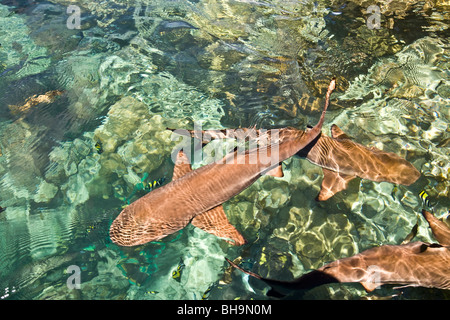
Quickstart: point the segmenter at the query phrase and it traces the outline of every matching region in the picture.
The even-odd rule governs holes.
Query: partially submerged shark
[[[253,148],[244,153],[237,150],[226,155],[222,161],[210,163],[195,170],[191,168],[183,151],[179,152],[175,164],[173,181],[151,192],[132,203],[123,210],[113,222],[110,228],[110,237],[113,242],[122,246],[134,246],[161,239],[183,228],[190,223],[212,234],[226,239],[236,245],[243,245],[246,241],[229,222],[222,208],[222,204],[248,187],[263,175],[281,176],[281,162],[297,153],[319,136],[329,102],[329,98],[335,87],[335,79],[332,79],[327,91],[325,105],[319,121],[312,129],[306,131],[288,128],[280,132],[276,145],[270,144]],[[261,153],[269,157],[276,156],[278,162],[274,164],[260,158]],[[257,159],[256,163],[250,162],[250,158]],[[266,152],[260,152],[262,148]]]
[[[377,182],[387,182],[409,186],[416,181],[420,177],[420,173],[411,163],[394,153],[380,150],[374,147],[368,148],[351,140],[336,124],[331,125],[331,137],[321,134],[308,145],[297,153],[298,156],[305,158],[314,164],[322,167],[324,176],[322,181],[321,189],[315,200],[322,201],[327,200],[338,192],[347,188],[349,182],[357,177]],[[200,132],[190,131],[192,137],[203,138],[204,143],[216,138],[235,138],[242,139],[246,136],[251,136],[250,131],[254,131],[253,135],[258,136],[263,135],[259,130],[244,128],[238,131],[214,130],[205,130]],[[280,128],[280,136],[298,135],[302,130],[291,128]]]
[[[419,241],[400,245],[385,245],[366,250],[354,256],[345,258],[329,263],[318,269],[304,275],[294,281],[281,281],[264,278],[252,272],[245,270],[226,258],[231,265],[245,273],[262,280],[273,288],[267,294],[277,297],[283,297],[297,290],[307,290],[323,284],[334,283],[361,283],[368,293],[385,284],[398,284],[408,286],[417,286],[450,290],[450,228],[445,222],[441,221],[428,211],[423,210],[422,214],[428,222],[434,236],[440,244],[432,244]]]
[[[410,163],[406,160],[393,153],[380,150],[374,147],[368,148],[351,140],[336,124],[331,125],[331,137],[322,134],[310,147],[305,148],[299,152],[299,155],[305,157],[312,163],[322,167],[324,177],[322,182],[321,189],[316,200],[323,201],[328,199],[338,192],[347,188],[349,182],[353,179],[357,177],[377,182],[387,182],[409,186],[416,181],[420,176],[420,172]]]

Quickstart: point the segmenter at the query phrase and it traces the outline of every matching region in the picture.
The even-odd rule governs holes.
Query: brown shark
[[[331,93],[335,87],[335,78],[330,84],[327,92],[325,106],[319,121],[315,127],[306,132],[301,130],[287,129],[280,132],[279,139],[276,145],[271,144],[254,148],[245,152],[234,151],[226,155],[221,161],[208,164],[192,171],[183,152],[179,153],[174,170],[175,179],[169,183],[151,192],[132,203],[123,210],[113,222],[110,229],[110,238],[114,243],[124,246],[134,246],[161,239],[183,228],[191,222],[196,226],[208,232],[233,241],[237,246],[244,243],[242,236],[230,225],[220,205],[253,184],[260,177],[265,174],[279,176],[280,162],[292,156],[308,145],[320,134]],[[269,158],[276,157],[277,163],[261,158],[261,154],[265,154]],[[249,159],[256,159],[255,163]]]
[[[404,185],[410,185],[416,181],[420,176],[420,172],[410,163],[404,159],[393,153],[380,150],[374,147],[368,148],[351,140],[339,127],[333,124],[331,128],[331,137],[323,135],[313,144],[309,150],[302,150],[299,155],[304,156],[312,163],[322,167],[324,176],[321,187],[321,191],[315,200],[323,201],[328,199],[338,192],[347,188],[349,182],[353,179],[357,177],[377,182],[387,182]]]
[[[282,281],[266,279],[254,273],[244,270],[231,261],[226,259],[232,266],[252,276],[262,280],[271,286],[272,290],[268,294],[281,297],[290,293],[294,290],[303,290],[329,283],[344,283],[359,282],[369,292],[384,284],[397,284],[409,286],[417,286],[450,290],[450,228],[443,222],[438,220],[430,213],[424,210],[423,214],[440,244],[431,244],[419,241],[401,245],[386,245],[369,249],[351,257],[345,258],[332,262],[293,281]]]
[[[333,124],[331,128],[331,137],[321,134],[309,145],[301,150],[297,155],[305,158],[312,163],[322,167],[324,177],[322,181],[321,189],[316,200],[321,201],[327,200],[338,192],[347,188],[349,182],[357,177],[377,182],[387,182],[409,186],[417,180],[420,176],[420,172],[410,163],[406,160],[393,153],[380,150],[374,147],[368,148],[351,140],[339,127]],[[218,138],[232,138],[243,139],[249,136],[263,136],[259,130],[244,128],[235,131],[221,130],[190,131],[190,136],[199,138],[203,136],[203,142],[206,143],[211,139]],[[285,137],[291,135],[297,135],[304,131],[293,128],[283,128],[279,129],[280,137]]]

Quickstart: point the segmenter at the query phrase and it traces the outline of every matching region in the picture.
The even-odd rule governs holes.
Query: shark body
[[[110,228],[110,237],[113,242],[122,246],[134,246],[161,239],[183,228],[191,222],[196,226],[208,232],[230,240],[237,245],[243,245],[245,241],[241,235],[229,223],[221,205],[228,200],[248,187],[264,174],[279,176],[282,161],[294,155],[310,143],[320,134],[331,93],[336,86],[333,78],[327,92],[325,107],[319,121],[316,126],[307,132],[291,128],[287,128],[280,132],[276,148],[272,145],[254,148],[244,153],[236,151],[228,154],[222,161],[210,163],[195,170],[191,169],[186,156],[183,152],[179,152],[174,169],[174,179],[169,183],[151,192],[132,203],[123,210],[113,222]],[[260,159],[260,154],[265,154],[269,158],[275,156],[278,161],[275,165],[271,162]],[[251,162],[249,158],[256,159],[256,163]],[[261,147],[266,152],[261,152]]]
[[[423,210],[423,214],[440,244],[432,244],[419,241],[400,245],[386,245],[366,250],[354,256],[336,260],[293,281],[281,281],[263,278],[257,274],[244,270],[226,258],[226,260],[234,267],[252,276],[262,280],[273,288],[268,294],[279,297],[290,294],[294,290],[307,290],[323,284],[332,283],[346,283],[359,282],[369,292],[384,284],[399,284],[409,286],[418,286],[450,290],[450,227],[427,211]]]

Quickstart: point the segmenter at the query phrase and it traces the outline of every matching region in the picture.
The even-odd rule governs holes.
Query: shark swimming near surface
[[[331,125],[331,137],[322,134],[309,148],[305,148],[299,152],[299,156],[304,157],[312,163],[321,167],[323,171],[324,177],[322,181],[321,189],[316,200],[323,201],[328,199],[338,192],[347,188],[349,182],[357,177],[377,182],[387,182],[409,186],[416,181],[420,177],[420,173],[411,163],[394,153],[380,150],[374,147],[368,148],[351,140],[336,124]]]
[[[385,284],[396,284],[408,286],[417,286],[450,290],[450,228],[445,222],[441,221],[428,211],[424,210],[422,212],[439,244],[432,244],[420,241],[399,245],[384,245],[366,250],[356,255],[331,262],[292,281],[283,281],[266,279],[252,272],[243,269],[225,257],[232,266],[251,276],[260,279],[273,288],[267,294],[280,298],[290,294],[296,290],[308,290],[320,285],[331,283],[361,283],[368,293]]]
[[[297,155],[322,168],[324,177],[322,181],[321,189],[315,200],[320,201],[327,200],[339,192],[347,188],[349,182],[357,177],[377,182],[388,182],[408,186],[417,181],[421,174],[411,163],[394,153],[380,150],[374,147],[368,148],[351,140],[337,125],[333,124],[331,128],[331,137],[321,134],[307,146],[299,151]],[[237,138],[242,139],[246,136],[251,136],[250,132],[254,131],[253,135],[261,135],[260,130],[243,128],[237,131],[223,130],[205,130],[200,132],[192,130],[188,133],[193,137],[203,137],[203,143],[207,143],[211,139]],[[294,128],[280,128],[280,136],[298,135],[302,131]]]
[[[222,208],[223,203],[238,194],[251,185],[262,175],[281,176],[281,162],[297,153],[320,135],[330,96],[335,87],[334,77],[330,83],[326,95],[325,107],[317,124],[311,129],[306,131],[289,128],[280,131],[278,141],[274,144],[268,144],[264,146],[258,146],[244,152],[237,150],[228,154],[220,161],[213,162],[192,171],[186,155],[183,151],[178,152],[174,170],[174,177],[171,182],[151,192],[135,201],[122,210],[113,222],[110,228],[110,237],[113,242],[122,246],[134,246],[161,239],[183,228],[190,223],[210,233],[227,240],[236,245],[243,245],[246,241],[229,222]],[[266,159],[278,159],[275,163]],[[262,160],[262,154],[267,156]]]
[[[417,181],[421,174],[411,163],[394,153],[380,150],[374,147],[368,148],[351,140],[336,124],[331,125],[331,137],[321,134],[307,146],[299,151],[297,155],[308,160],[312,163],[321,167],[324,175],[321,186],[321,190],[316,198],[317,201],[323,201],[327,200],[339,192],[347,188],[349,182],[357,177],[377,182],[388,182],[408,186]],[[249,136],[252,129],[258,134],[260,130],[245,128],[239,130],[240,136],[233,131],[219,130],[205,130],[200,132],[190,131],[191,137],[204,137],[204,143],[215,138],[235,138],[242,139],[244,134]],[[299,134],[300,130],[292,128],[283,128],[279,130],[281,135]]]

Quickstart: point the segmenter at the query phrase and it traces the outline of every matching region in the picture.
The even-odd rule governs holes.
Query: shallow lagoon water
[[[448,35],[449,7],[443,2],[394,1],[380,5],[381,29],[370,29],[366,22],[368,15],[366,1],[224,1],[202,0],[27,1],[0,0],[0,180],[0,205],[7,209],[0,213],[0,299],[176,299],[199,300],[209,288],[208,299],[268,299],[264,283],[231,271],[223,258],[240,259],[245,267],[268,278],[288,280],[340,258],[347,257],[374,246],[401,243],[418,221],[419,227],[415,239],[435,243],[424,219],[418,216],[424,205],[418,194],[425,189],[438,218],[447,216],[449,207],[449,101],[450,97]],[[248,127],[275,128],[290,126],[301,128],[317,123],[330,77],[337,76],[338,88],[333,94],[323,133],[327,135],[333,122],[359,143],[397,153],[408,160],[423,174],[411,187],[355,179],[347,189],[325,202],[314,202],[323,176],[320,168],[296,157],[284,161],[284,178],[265,177],[223,205],[230,221],[249,242],[237,248],[190,225],[163,240],[134,248],[122,248],[110,242],[108,228],[123,206],[145,194],[144,183],[163,178],[170,182],[173,168],[171,153],[176,144],[166,127],[191,129],[196,124],[208,129]],[[387,285],[368,295],[359,284],[332,284],[304,292],[300,299],[358,299],[375,295],[383,298],[400,292]],[[438,289],[404,288],[396,299],[449,299],[449,293]],[[68,266],[79,266],[81,273],[81,289],[68,289]],[[80,29],[67,28],[69,4],[80,7]],[[59,94],[46,101],[29,103],[55,89]],[[180,278],[171,277],[182,260],[183,266]]]

